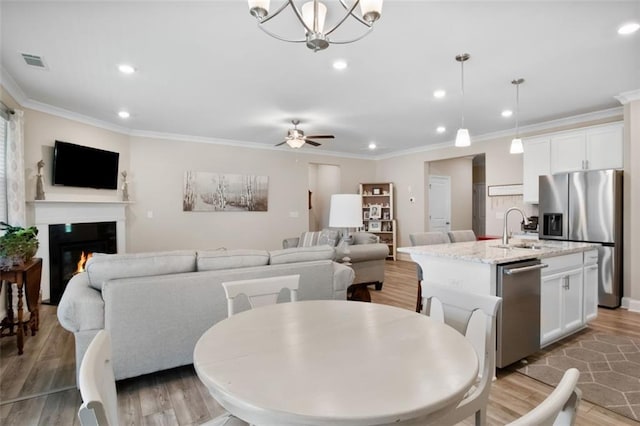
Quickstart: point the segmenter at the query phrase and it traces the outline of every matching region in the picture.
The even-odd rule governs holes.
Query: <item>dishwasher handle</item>
[[[529,266],[510,269],[504,269],[504,273],[508,275],[512,275],[540,269],[547,268],[549,264],[539,264],[535,265]]]

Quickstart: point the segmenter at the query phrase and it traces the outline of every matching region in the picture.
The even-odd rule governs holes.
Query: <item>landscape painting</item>
[[[223,212],[246,211],[268,211],[268,176],[245,175],[187,171],[184,178],[183,197],[183,211],[218,211]]]

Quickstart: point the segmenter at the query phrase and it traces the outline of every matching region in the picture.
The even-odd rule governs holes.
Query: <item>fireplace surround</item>
[[[43,302],[53,302],[51,283],[51,272],[50,264],[51,258],[49,225],[58,225],[111,222],[115,222],[116,253],[126,253],[126,206],[132,202],[112,201],[65,201],[39,200],[27,203],[28,223],[33,224],[39,229],[38,237],[40,244],[36,256],[43,259],[41,289]],[[106,252],[106,250],[96,250]]]

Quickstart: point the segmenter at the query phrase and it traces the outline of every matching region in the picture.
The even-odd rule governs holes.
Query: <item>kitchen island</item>
[[[534,337],[537,347],[543,347],[578,331],[597,315],[597,291],[598,287],[597,244],[560,241],[513,240],[505,247],[500,240],[491,240],[398,248],[398,252],[409,254],[413,260],[421,266],[426,286],[430,282],[448,285],[460,290],[503,297],[503,307],[501,315],[507,312],[520,318],[505,320],[499,326],[497,339],[509,347],[507,332],[501,332],[501,326],[523,328],[533,321],[539,324],[538,334]],[[505,272],[510,275],[511,285],[519,293],[507,301],[501,285]],[[517,269],[521,264],[530,270],[540,269],[533,282],[524,278],[530,274],[510,274],[509,268]],[[527,308],[518,306],[526,298],[540,308],[534,317]],[[525,295],[517,287],[521,281],[524,287],[525,280],[530,283]]]

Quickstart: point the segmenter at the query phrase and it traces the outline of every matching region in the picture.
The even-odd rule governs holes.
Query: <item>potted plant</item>
[[[34,226],[28,228],[24,228],[17,226],[12,226],[4,222],[0,222],[0,230],[5,231],[4,235],[0,236],[0,269],[8,269],[15,266],[20,266],[29,261],[36,254],[39,244],[37,239],[38,229]]]

